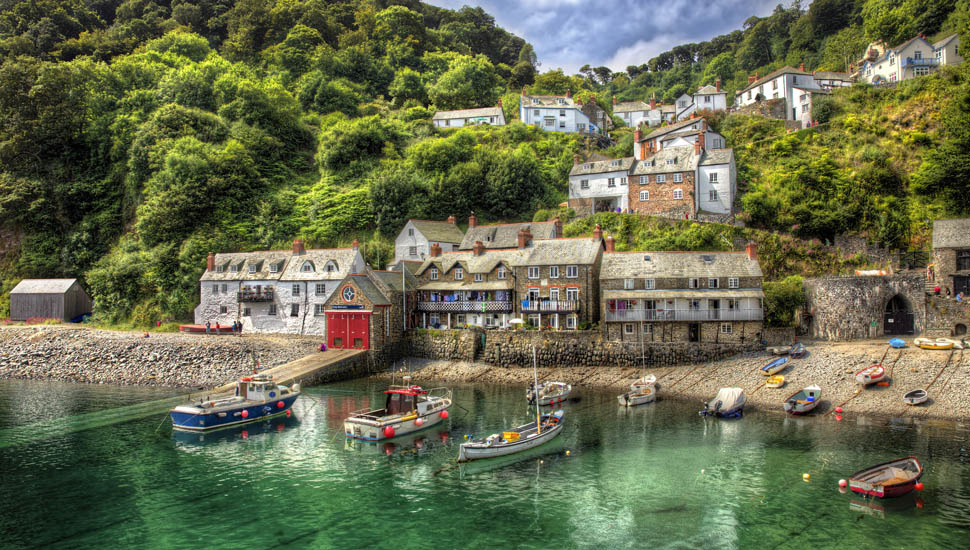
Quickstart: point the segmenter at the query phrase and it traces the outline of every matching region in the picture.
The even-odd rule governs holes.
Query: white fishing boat
[[[743,407],[747,399],[742,388],[733,387],[735,388],[721,388],[716,397],[709,402],[705,404],[705,408],[698,413],[703,416],[711,416],[723,418],[732,418],[741,417],[743,413]]]
[[[409,385],[410,376],[404,376],[404,386],[391,385],[385,392],[386,396],[385,407],[380,409],[363,409],[353,412],[344,422],[345,436],[370,441],[377,441],[391,438],[431,427],[448,418],[448,409],[452,403],[452,391],[446,388],[439,388],[424,390],[421,386]]]
[[[816,408],[820,402],[821,392],[821,388],[816,385],[811,385],[788,397],[782,406],[786,413],[797,415],[805,414]]]
[[[571,385],[561,382],[545,382],[536,386],[533,384],[527,391],[526,396],[529,403],[534,403],[538,398],[538,405],[543,406],[564,402],[571,391]],[[534,389],[538,387],[538,392]]]
[[[619,405],[629,407],[649,403],[655,401],[656,397],[656,392],[653,386],[644,386],[639,389],[631,391],[618,396]]]

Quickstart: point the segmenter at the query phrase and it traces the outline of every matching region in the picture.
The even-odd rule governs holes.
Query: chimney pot
[[[593,238],[596,240],[601,240],[602,238],[602,230],[599,224],[596,224],[594,228],[593,234]]]
[[[448,217],[447,221],[451,224],[456,224],[456,217],[453,215],[452,215]]]
[[[753,261],[758,261],[758,244],[753,241],[749,241],[745,247],[745,251],[749,259]]]
[[[715,80],[715,87],[717,92],[721,92],[721,81],[719,78]]]
[[[479,256],[483,253],[484,249],[484,245],[482,241],[479,240],[474,242],[473,249],[473,255],[475,256]]]
[[[572,97],[571,93],[571,89],[567,88],[566,94],[566,98],[570,98]]]
[[[694,149],[695,155],[699,156],[703,150],[703,134],[698,133],[696,140],[694,144]]]
[[[207,259],[207,270],[210,271],[214,271],[215,269],[215,257],[214,253],[210,251],[208,254]]]
[[[558,215],[552,220],[555,225],[555,238],[561,238],[563,234],[563,225],[561,220]]]
[[[305,253],[305,249],[303,241],[299,239],[295,239],[292,246],[293,248],[293,255],[301,255]]]
[[[611,236],[607,236],[605,242],[606,251],[609,252],[614,252],[615,250],[615,241],[613,237]]]
[[[649,104],[650,106],[650,110],[655,110],[656,108],[656,99],[652,97]]]
[[[617,99],[615,95],[614,95],[612,99],[613,106],[617,104]]]
[[[477,218],[473,212],[469,217],[468,220],[468,224],[469,228],[473,228],[477,226]]]
[[[801,62],[799,67],[800,71],[805,72],[805,66],[804,62]]]
[[[430,256],[433,257],[439,257],[441,254],[442,250],[439,244],[437,243],[432,243],[431,247],[430,248]]]

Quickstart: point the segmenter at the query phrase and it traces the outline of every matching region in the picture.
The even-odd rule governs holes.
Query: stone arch
[[[908,299],[902,294],[895,294],[887,301],[884,309],[885,313],[898,312],[912,313],[912,308]]]
[[[909,299],[903,293],[896,293],[886,303],[884,307],[884,334],[891,335],[897,335],[914,334],[915,330],[913,309]]]
[[[963,336],[967,334],[967,325],[962,323],[957,323],[954,327],[953,331],[955,336]]]

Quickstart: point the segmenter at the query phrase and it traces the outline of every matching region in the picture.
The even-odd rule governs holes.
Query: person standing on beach
[[[210,321],[206,321],[205,327],[206,329],[206,333],[207,335],[210,334],[211,323]]]

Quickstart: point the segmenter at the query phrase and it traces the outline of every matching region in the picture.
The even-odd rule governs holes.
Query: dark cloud
[[[743,22],[752,15],[767,16],[781,0],[472,0],[425,0],[432,4],[457,10],[464,5],[479,6],[494,17],[500,26],[528,40],[535,48],[543,70],[561,67],[568,73],[576,73],[581,65],[608,66],[616,71],[624,70],[629,65],[646,63],[649,59],[679,44],[704,41],[740,28]]]

